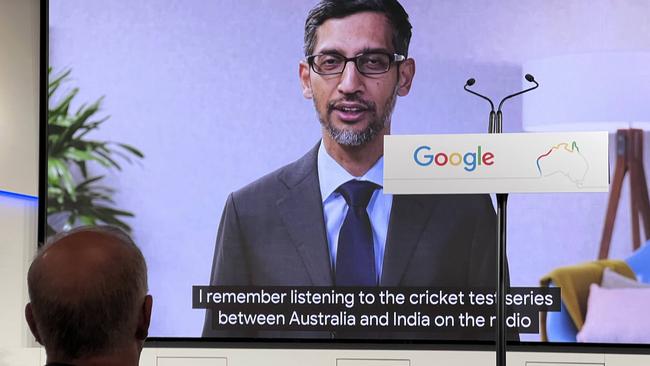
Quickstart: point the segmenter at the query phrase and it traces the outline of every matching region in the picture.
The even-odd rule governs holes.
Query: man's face
[[[313,99],[319,119],[328,136],[340,145],[353,146],[364,145],[372,140],[375,136],[389,134],[391,113],[394,107],[396,95],[402,96],[408,94],[414,72],[414,63],[412,59],[408,59],[398,68],[396,64],[391,65],[390,70],[384,74],[364,75],[359,72],[353,62],[347,63],[342,74],[336,75],[320,75],[313,71],[306,62],[300,64],[300,75],[304,97]],[[392,28],[385,15],[375,12],[363,12],[340,18],[334,18],[326,20],[316,31],[316,43],[313,54],[336,53],[349,58],[368,52],[382,52],[390,54],[396,53],[392,43]]]

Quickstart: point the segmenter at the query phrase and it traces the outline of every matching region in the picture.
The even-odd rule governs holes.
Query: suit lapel
[[[430,217],[434,203],[432,196],[422,195],[395,195],[393,199],[386,242],[386,248],[384,258],[382,275],[380,283],[381,286],[398,286],[406,270],[415,249],[419,243],[423,232]]]
[[[296,162],[280,176],[280,180],[284,182],[288,189],[286,195],[277,201],[278,211],[294,245],[301,257],[306,267],[313,285],[318,286],[332,286],[333,282],[323,214],[323,210],[316,165],[318,145]]]

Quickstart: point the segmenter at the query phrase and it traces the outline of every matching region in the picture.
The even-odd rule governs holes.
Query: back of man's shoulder
[[[232,198],[235,202],[263,204],[263,202],[275,202],[283,197],[286,193],[303,180],[308,178],[317,176],[316,155],[315,149],[311,149],[308,153],[297,160],[261,177],[232,193]]]

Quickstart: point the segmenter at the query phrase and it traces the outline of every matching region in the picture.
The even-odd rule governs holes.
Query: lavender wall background
[[[302,98],[296,65],[301,58],[304,17],[315,1],[155,0],[50,0],[50,64],[57,70],[73,68],[72,84],[81,87],[80,100],[91,101],[105,94],[104,112],[112,116],[96,137],[131,143],[147,154],[144,160],[108,177],[108,182],[118,189],[117,204],[136,213],[133,234],[149,261],[150,291],[156,296],[151,336],[200,336],[204,312],[191,309],[191,285],[208,283],[218,222],[227,193],[300,156],[318,141],[320,131],[311,102]],[[486,128],[486,105],[461,90],[467,77],[475,77],[484,93],[499,96],[520,89],[523,61],[564,54],[606,51],[650,51],[650,2],[634,0],[485,0],[402,0],[415,28],[410,52],[418,66],[411,95],[399,99],[393,118],[393,133],[448,133],[483,132]],[[535,285],[541,276],[554,267],[595,259],[601,232],[607,194],[512,195],[509,204],[509,258],[513,285]],[[624,189],[610,257],[623,258],[631,253],[628,196]],[[504,108],[506,133],[521,131],[521,100],[515,100]]]

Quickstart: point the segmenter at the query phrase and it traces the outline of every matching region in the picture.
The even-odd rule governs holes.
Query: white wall
[[[36,196],[38,184],[38,48],[39,10],[38,1],[0,0],[0,40],[3,50],[0,54],[0,190]],[[27,339],[22,331],[22,322],[20,318],[25,297],[24,284],[25,265],[36,248],[37,203],[35,199],[23,198],[0,193],[0,292],[11,296],[0,296],[0,322],[3,326],[0,335],[0,345],[13,347],[27,345]]]
[[[0,55],[0,191],[36,196],[38,189],[38,116],[39,14],[39,0],[0,0],[0,44],[2,48]],[[37,207],[36,199],[0,193],[0,365],[41,365],[41,355],[24,321],[23,311],[27,296],[25,279],[28,266],[36,249]]]
[[[7,191],[36,196],[38,189],[38,138],[38,104],[39,30],[39,2],[34,0],[0,0],[0,44],[2,48],[0,55],[0,191]],[[30,136],[34,138],[17,138]]]

